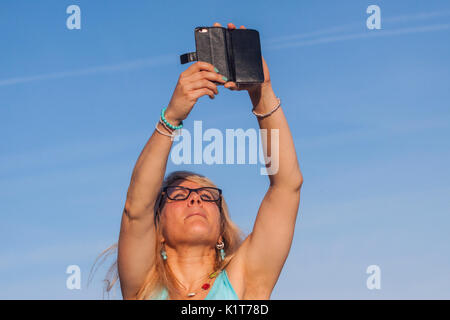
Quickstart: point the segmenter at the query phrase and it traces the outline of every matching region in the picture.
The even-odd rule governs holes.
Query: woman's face
[[[173,200],[167,199],[161,213],[164,241],[171,246],[175,246],[178,244],[186,244],[214,245],[218,240],[220,233],[220,212],[216,202],[203,201],[197,192],[192,192],[186,200]],[[184,181],[176,185],[194,189],[204,187],[194,182]]]

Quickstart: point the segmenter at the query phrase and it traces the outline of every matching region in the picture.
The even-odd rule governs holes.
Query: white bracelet
[[[161,118],[160,117],[159,121],[167,130],[168,131],[172,134],[173,134],[175,130],[170,128],[163,122]]]
[[[173,141],[175,136],[180,135],[181,133],[181,128],[180,130],[179,128],[180,132],[179,134],[171,133],[173,134],[168,134],[164,132],[163,132],[157,127],[159,122],[157,122],[155,126],[156,131],[163,135],[167,136],[171,138],[171,141]],[[177,129],[176,131],[178,131]]]
[[[253,107],[252,111],[253,113],[253,114],[259,118],[264,118],[271,115],[274,112],[281,106],[281,99],[277,97],[278,101],[278,104],[269,112],[265,114],[260,114],[255,112]]]

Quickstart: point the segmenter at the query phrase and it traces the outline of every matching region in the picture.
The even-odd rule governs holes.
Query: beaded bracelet
[[[163,135],[164,135],[171,138],[171,141],[173,141],[175,136],[179,135],[181,134],[181,130],[180,128],[180,133],[178,134],[175,133],[169,134],[162,131],[158,128],[158,123],[160,122],[157,122],[155,126],[156,131]]]
[[[163,122],[161,118],[159,119],[159,123],[161,123],[167,131],[171,133],[172,134],[173,134],[175,130],[170,128]]]
[[[255,112],[253,108],[252,110],[253,114],[259,118],[264,118],[271,115],[274,112],[281,106],[281,99],[277,97],[278,101],[278,104],[269,112],[265,114],[260,114]]]
[[[164,107],[161,112],[161,118],[165,124],[169,127],[174,130],[181,129],[183,127],[183,123],[181,120],[180,125],[176,126],[174,126],[168,122],[165,118],[164,114],[166,109],[168,108],[166,107]]]

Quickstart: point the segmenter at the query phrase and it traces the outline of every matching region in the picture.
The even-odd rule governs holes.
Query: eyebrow
[[[176,185],[171,185],[166,187],[178,187],[190,189],[194,189],[205,188],[213,188],[211,187],[206,186],[202,186],[195,188],[191,188],[186,186]]]

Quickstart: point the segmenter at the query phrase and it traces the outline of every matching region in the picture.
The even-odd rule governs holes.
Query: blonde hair
[[[217,187],[211,180],[204,176],[190,171],[174,171],[166,177],[159,192],[154,208],[156,240],[154,245],[155,261],[153,265],[150,269],[142,285],[136,294],[136,299],[155,299],[163,289],[167,288],[168,292],[176,292],[180,287],[172,271],[161,255],[161,250],[163,249],[162,236],[162,227],[160,221],[161,212],[165,203],[165,196],[162,192],[162,188],[169,186],[182,181],[190,181],[206,187]],[[243,239],[243,233],[239,228],[231,219],[229,214],[228,207],[222,196],[218,203],[220,214],[220,233],[223,240],[226,256],[223,261],[217,251],[214,265],[215,269],[221,271],[227,266],[242,243]],[[109,294],[119,278],[116,259],[109,269],[104,280],[105,284],[104,290]],[[91,274],[94,267],[98,260],[103,257],[101,264],[113,253],[117,251],[118,244],[116,243],[100,253],[91,270]]]

